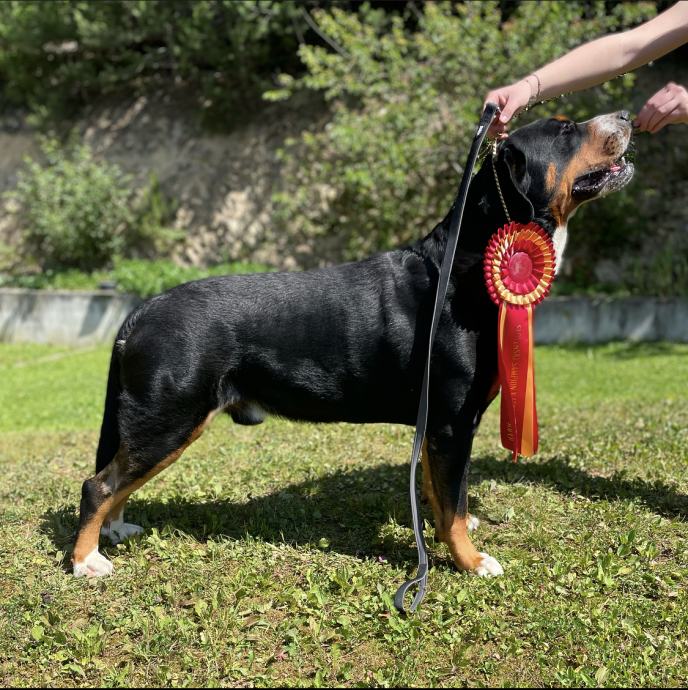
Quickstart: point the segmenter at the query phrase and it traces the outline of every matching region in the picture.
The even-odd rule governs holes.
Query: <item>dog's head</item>
[[[579,124],[561,116],[536,121],[517,130],[499,144],[495,164],[506,204],[512,219],[521,222],[536,221],[554,236],[557,253],[560,259],[565,241],[567,221],[581,204],[619,190],[631,180],[635,166],[625,158],[631,140],[632,130],[631,120],[627,110],[599,116]]]

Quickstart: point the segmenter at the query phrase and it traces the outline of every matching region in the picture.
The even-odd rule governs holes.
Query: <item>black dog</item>
[[[129,316],[118,333],[112,354],[95,476],[83,484],[79,529],[73,554],[74,574],[93,576],[111,574],[112,564],[97,551],[101,531],[115,541],[142,529],[123,522],[123,506],[131,493],[178,458],[218,411],[227,411],[238,424],[258,424],[267,413],[306,421],[387,422],[414,425],[436,281],[446,241],[449,214],[429,235],[415,244],[356,262],[315,271],[213,278],[184,284],[145,302]],[[457,567],[485,576],[503,573],[497,560],[475,550],[467,534],[478,522],[467,513],[467,475],[473,437],[484,411],[497,393],[497,312],[483,284],[482,255],[490,236],[507,221],[498,193],[496,175],[512,219],[524,223],[534,220],[552,235],[560,263],[569,215],[583,202],[622,187],[631,179],[634,167],[623,158],[632,134],[628,112],[619,112],[578,124],[560,117],[535,122],[516,131],[500,145],[495,164],[487,160],[471,183],[458,250],[433,354],[428,431],[423,461],[425,490],[433,509],[438,537],[448,543]]]

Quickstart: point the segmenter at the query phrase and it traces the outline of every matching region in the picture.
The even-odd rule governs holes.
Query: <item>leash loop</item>
[[[418,568],[415,576],[407,581],[397,590],[393,603],[400,614],[407,614],[404,604],[406,595],[412,587],[417,585],[418,589],[408,610],[414,612],[424,597],[427,586],[428,567],[428,555],[423,533],[423,522],[418,507],[418,495],[416,479],[417,468],[427,427],[430,367],[431,355],[436,333],[445,299],[455,254],[470,181],[478,153],[498,108],[494,103],[487,103],[481,117],[469,153],[450,220],[446,246],[441,266],[433,310],[428,344],[428,348],[420,397],[411,461],[409,488],[414,532],[418,556]]]

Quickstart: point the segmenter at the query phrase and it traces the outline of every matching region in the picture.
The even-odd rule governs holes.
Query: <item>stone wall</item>
[[[247,259],[291,269],[295,264],[283,242],[271,232],[271,197],[280,177],[279,151],[287,137],[296,137],[305,126],[316,121],[322,109],[311,100],[302,100],[292,105],[281,104],[267,105],[244,124],[239,123],[228,133],[212,133],[202,126],[191,100],[182,91],[123,100],[119,98],[87,109],[73,126],[79,139],[89,144],[97,156],[117,164],[143,187],[154,173],[159,181],[163,192],[177,207],[173,225],[187,233],[177,252],[177,258],[183,262],[197,265],[229,260]],[[20,117],[5,117],[0,124],[0,193],[13,188],[25,156],[39,156],[38,135]],[[6,208],[0,219],[0,241],[11,239],[14,230],[13,217]]]
[[[688,342],[688,300],[651,298],[601,299],[581,297],[551,297],[538,307],[535,320],[537,344],[596,343],[618,340],[626,340],[635,342],[654,341]],[[19,342],[50,343],[81,346],[111,342],[119,326],[140,299],[107,291],[87,292],[0,289],[0,342]]]

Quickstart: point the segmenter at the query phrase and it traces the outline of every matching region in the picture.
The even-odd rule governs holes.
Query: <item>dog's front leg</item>
[[[452,425],[447,425],[434,428],[428,433],[427,454],[424,465],[429,467],[434,501],[431,501],[435,518],[437,536],[448,545],[455,564],[459,569],[470,571],[480,576],[487,577],[503,574],[503,570],[498,561],[484,552],[478,552],[470,540],[468,533],[474,521],[468,513],[467,486],[468,475],[474,430]]]

